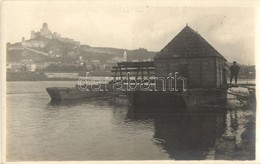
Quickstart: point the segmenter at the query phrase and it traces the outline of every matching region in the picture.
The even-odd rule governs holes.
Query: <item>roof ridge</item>
[[[186,25],[166,46],[159,52],[158,52],[154,58],[158,58],[173,57],[173,54],[175,58],[176,56],[181,57],[189,57],[191,56],[196,57],[200,57],[202,56],[207,57],[214,56],[219,57],[225,60],[226,60],[217,50],[200,35],[197,31],[193,30],[190,26]],[[171,52],[169,53],[166,52]]]

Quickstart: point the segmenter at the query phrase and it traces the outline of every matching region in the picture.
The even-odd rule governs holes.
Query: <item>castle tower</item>
[[[41,36],[46,37],[44,38],[52,39],[53,37],[51,32],[48,28],[48,24],[47,23],[43,23],[42,27],[40,31]]]
[[[43,23],[43,24],[42,28],[47,29],[48,29],[48,24],[47,23]]]

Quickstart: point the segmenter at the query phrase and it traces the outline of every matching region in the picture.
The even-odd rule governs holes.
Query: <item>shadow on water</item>
[[[168,153],[171,159],[180,160],[196,160],[209,159],[211,155],[214,160],[214,151],[212,155],[208,153],[211,151],[209,150],[214,148],[215,143],[216,139],[220,137],[225,132],[226,126],[225,120],[226,118],[226,111],[218,112],[205,112],[209,109],[198,110],[197,112],[193,110],[186,109],[180,108],[181,109],[167,108],[159,109],[151,111],[151,109],[145,108],[129,108],[128,112],[126,117],[127,121],[137,121],[149,119],[152,119],[154,123],[154,132],[153,139],[154,143],[162,148]]]

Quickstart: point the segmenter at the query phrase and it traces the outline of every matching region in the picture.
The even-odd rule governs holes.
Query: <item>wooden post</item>
[[[113,81],[116,81],[117,74],[118,68],[116,68],[116,69]]]
[[[138,79],[138,75],[140,70],[139,71],[139,67],[138,67],[135,79],[137,80]]]
[[[149,69],[150,68],[146,67],[148,76],[148,79],[150,79],[150,74]]]
[[[119,65],[120,73],[121,80],[123,80],[122,75],[122,71],[120,66]]]
[[[128,80],[127,77],[128,71],[127,66],[125,66],[126,74],[126,79],[125,77],[126,81]],[[129,78],[130,80],[130,77]]]
[[[143,68],[142,66],[142,73],[141,71],[142,75],[142,81],[144,79]]]

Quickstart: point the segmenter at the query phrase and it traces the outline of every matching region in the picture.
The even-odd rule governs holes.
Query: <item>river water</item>
[[[76,82],[70,81],[48,81],[42,82],[38,81],[34,82],[7,82],[7,161],[24,161],[67,160],[71,161],[82,160],[165,160],[169,159],[174,160],[191,160],[214,159],[215,147],[216,140],[225,134],[237,136],[236,142],[240,142],[246,119],[245,119],[249,112],[242,107],[238,100],[234,99],[234,96],[228,96],[227,104],[211,105],[207,105],[191,111],[181,111],[175,112],[174,107],[172,111],[162,112],[153,112],[146,109],[139,112],[131,107],[126,99],[122,98],[105,98],[71,101],[66,101],[59,103],[52,103],[46,91],[46,87],[59,86],[74,86]]]

